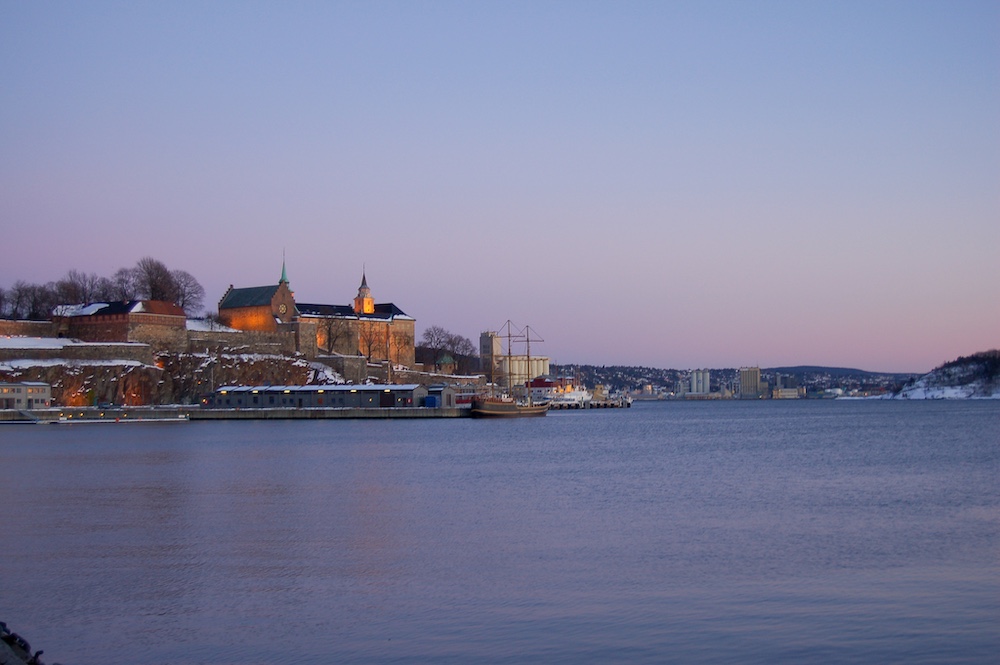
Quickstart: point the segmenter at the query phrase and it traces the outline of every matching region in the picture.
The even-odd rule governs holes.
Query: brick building
[[[58,337],[68,337],[90,342],[134,342],[147,344],[156,350],[185,351],[187,346],[186,316],[182,308],[173,303],[150,300],[133,300],[117,302],[58,306],[53,313],[53,326]]]

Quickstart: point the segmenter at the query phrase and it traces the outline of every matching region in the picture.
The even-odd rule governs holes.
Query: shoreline
[[[196,406],[173,405],[173,406],[103,408],[93,407],[55,408],[36,410],[0,410],[0,424],[72,424],[184,423],[192,421],[227,420],[315,420],[338,419],[402,419],[455,418],[470,417],[470,410],[460,408],[394,407],[355,408],[331,407],[236,409],[203,409]]]

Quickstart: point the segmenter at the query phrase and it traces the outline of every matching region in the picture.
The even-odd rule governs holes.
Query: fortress
[[[0,381],[45,381],[53,386],[53,402],[84,405],[102,401],[135,405],[190,399],[218,385],[250,383],[261,384],[302,384],[338,374],[348,382],[431,383],[442,379],[415,366],[415,320],[393,303],[376,303],[364,273],[352,305],[297,303],[283,264],[278,284],[228,289],[218,303],[218,316],[207,319],[187,319],[178,305],[154,300],[68,304],[57,306],[49,320],[0,320]]]
[[[267,333],[288,332],[295,336],[295,350],[309,357],[315,357],[321,353],[348,356],[362,356],[369,362],[389,361],[393,365],[413,368],[415,360],[415,320],[392,303],[375,304],[364,273],[353,305],[310,304],[295,302],[284,265],[277,285],[241,288],[229,287],[218,305],[219,321],[227,327],[246,332]]]

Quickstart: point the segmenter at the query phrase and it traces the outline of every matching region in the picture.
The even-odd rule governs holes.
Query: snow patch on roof
[[[109,303],[102,303],[78,304],[66,304],[56,306],[53,311],[54,316],[70,317],[77,316],[90,316],[109,306]]]

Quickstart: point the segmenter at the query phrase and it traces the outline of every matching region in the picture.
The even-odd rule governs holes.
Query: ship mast
[[[526,383],[527,401],[529,408],[532,404],[532,394],[531,383],[532,381],[530,360],[531,362],[530,351],[530,335],[531,331],[529,326],[525,326],[526,356]]]

